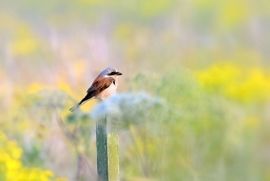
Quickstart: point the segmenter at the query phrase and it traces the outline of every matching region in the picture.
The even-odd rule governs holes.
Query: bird
[[[81,105],[92,98],[95,98],[101,101],[102,101],[115,94],[117,89],[118,83],[118,77],[122,75],[123,74],[114,68],[109,67],[101,71],[101,72],[96,78],[93,82],[91,86],[88,88],[87,93],[84,98],[75,105],[69,109],[72,112],[78,109],[80,106]]]

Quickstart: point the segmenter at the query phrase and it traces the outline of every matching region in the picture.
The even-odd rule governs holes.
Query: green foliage
[[[0,181],[16,175],[12,168],[16,167],[16,172],[28,175],[33,172],[35,177],[41,174],[47,179],[63,176],[70,180],[96,180],[95,119],[94,112],[110,112],[115,132],[119,133],[120,151],[120,171],[122,180],[264,180],[270,180],[269,145],[269,103],[270,93],[269,58],[269,26],[267,22],[270,16],[269,10],[270,4],[269,0],[249,1],[215,0],[120,0],[116,1],[102,0],[50,0],[46,1],[26,0],[15,1],[11,0],[1,2],[0,10],[0,111],[0,135],[4,134],[6,139],[0,141],[0,152]],[[120,92],[125,92],[109,100],[116,109],[108,110],[99,103],[99,111],[91,109],[96,103],[93,99],[72,114],[68,109],[81,99],[97,71],[109,65],[118,67],[124,74],[120,84]]]
[[[173,113],[167,114],[165,119],[161,117],[156,117],[155,114],[160,114],[160,112],[155,112],[149,120],[145,122],[143,127],[131,127],[130,132],[131,140],[127,144],[127,151],[122,151],[122,169],[124,169],[125,177],[130,179],[139,175],[160,180],[221,180],[225,178],[229,180],[248,180],[253,177],[256,180],[261,179],[263,175],[267,175],[267,172],[261,172],[261,163],[257,157],[257,151],[264,145],[258,145],[258,132],[257,128],[252,128],[248,132],[247,123],[249,116],[249,109],[245,109],[234,102],[225,99],[221,96],[217,96],[209,95],[196,81],[187,70],[182,73],[171,72],[162,77],[160,82],[152,87],[154,93],[166,97]],[[145,81],[141,80],[138,86],[149,85],[144,82],[152,78],[148,76]],[[255,114],[261,115],[260,111]],[[158,131],[151,131],[156,128]]]

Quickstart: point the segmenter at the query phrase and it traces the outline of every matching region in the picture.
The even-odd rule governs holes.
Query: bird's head
[[[100,76],[118,76],[122,75],[122,73],[118,71],[114,68],[109,68],[111,67],[107,68],[100,73]]]

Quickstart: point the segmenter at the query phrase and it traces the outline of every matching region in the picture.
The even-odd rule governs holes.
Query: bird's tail
[[[78,103],[71,108],[69,109],[72,113],[73,112],[79,108],[81,104],[85,103],[85,102],[93,97],[93,94],[90,92],[88,92],[86,96]]]
[[[75,105],[69,109],[72,113],[73,112],[79,108],[80,106],[79,102],[78,104]]]

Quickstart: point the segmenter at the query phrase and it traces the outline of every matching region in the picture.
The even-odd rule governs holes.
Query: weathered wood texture
[[[98,120],[96,124],[96,138],[97,160],[97,169],[99,180],[100,181],[119,181],[119,139],[117,133],[113,132],[111,132],[108,128],[107,124],[107,120],[106,118],[103,120]]]

